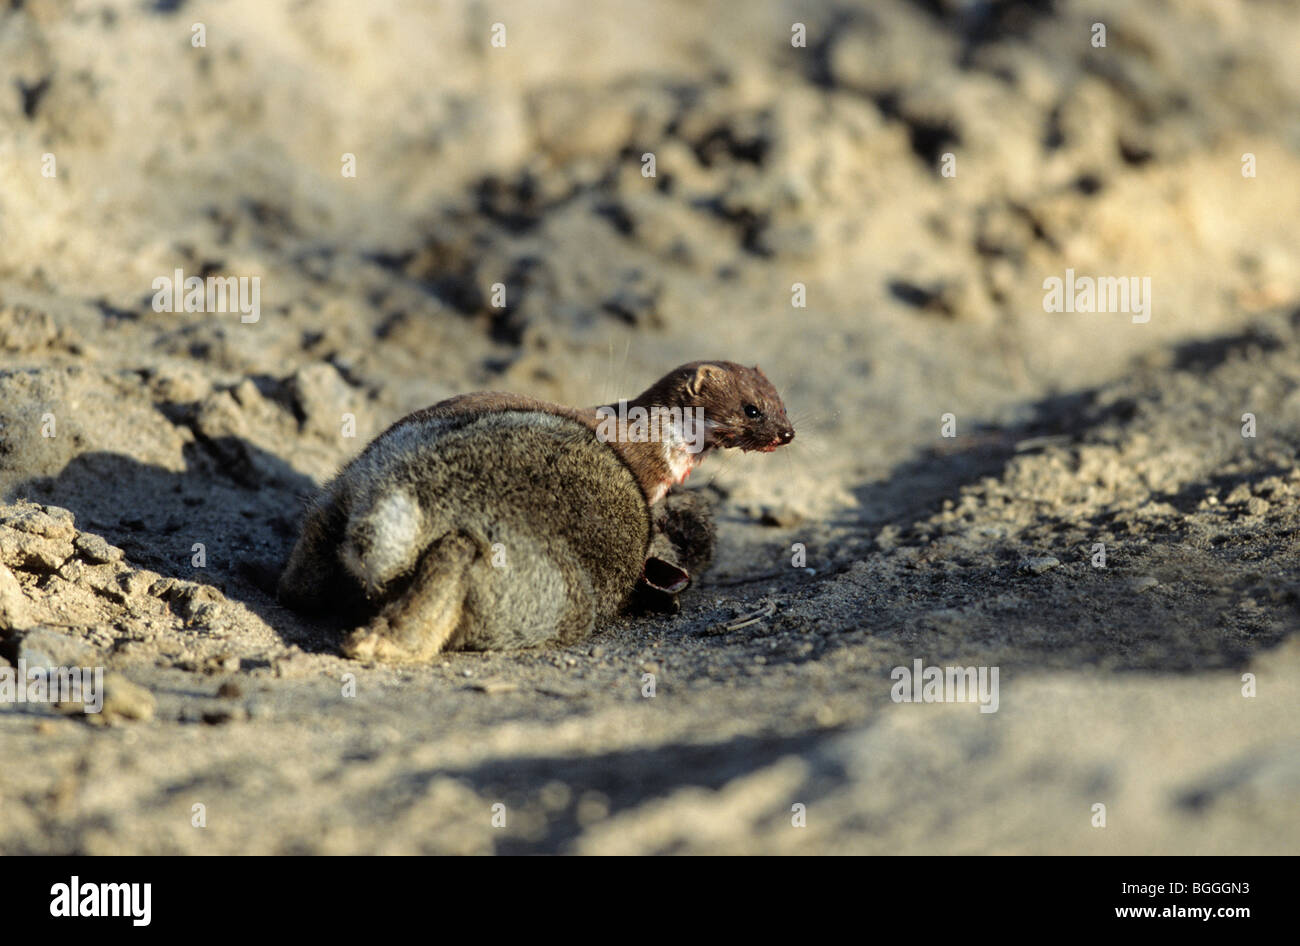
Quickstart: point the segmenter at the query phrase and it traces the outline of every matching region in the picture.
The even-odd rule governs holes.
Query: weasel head
[[[652,505],[672,487],[683,482],[714,447],[770,452],[790,442],[796,435],[778,391],[757,366],[747,367],[730,361],[700,361],[683,365],[668,373],[634,400],[598,407],[588,412],[599,437],[612,442],[628,458]]]
[[[676,371],[686,371],[684,387],[688,403],[702,409],[707,432],[706,441],[708,446],[733,447],[748,451],[770,452],[790,442],[796,434],[779,393],[758,367],[747,367],[733,362],[709,361],[684,366]]]

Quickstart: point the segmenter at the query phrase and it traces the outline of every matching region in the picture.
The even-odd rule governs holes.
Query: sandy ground
[[[792,3],[91,3],[27,0],[0,11],[0,548],[0,661],[107,667],[109,702],[98,726],[38,704],[0,705],[0,853],[466,852],[1287,853],[1300,839],[1300,264],[1300,10],[1280,0]],[[455,654],[420,670],[365,667],[337,655],[341,628],[287,612],[272,595],[305,495],[397,416],[456,392],[493,387],[586,405],[635,393],[675,364],[708,356],[760,364],[785,394],[800,435],[778,454],[713,458],[691,482],[719,506],[720,557],[671,617],[627,618],[579,647],[519,653]],[[1077,275],[1150,277],[1150,315],[1044,311],[1044,279]],[[998,668],[999,705],[894,702],[892,670],[923,665]],[[260,314],[154,311],[154,279],[184,275],[260,277]]]

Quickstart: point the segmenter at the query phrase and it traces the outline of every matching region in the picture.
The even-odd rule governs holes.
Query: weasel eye
[[[744,411],[747,417],[752,418],[757,418],[761,416],[760,410],[754,404],[744,404]]]

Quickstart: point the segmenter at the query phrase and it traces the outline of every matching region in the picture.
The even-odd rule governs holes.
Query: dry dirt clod
[[[156,699],[149,690],[131,681],[119,673],[108,673],[102,677],[102,706],[99,712],[86,712],[87,704],[83,701],[69,701],[58,704],[59,711],[83,719],[92,726],[110,726],[125,721],[143,722],[153,719],[156,707]]]
[[[1020,565],[1020,571],[1034,575],[1040,575],[1061,565],[1060,561],[1056,558],[1052,556],[1039,556],[1026,559]]]
[[[29,611],[28,602],[17,579],[7,566],[0,562],[0,630],[25,628],[29,621]]]
[[[518,684],[512,682],[496,680],[490,680],[473,683],[469,688],[475,691],[491,695],[516,692],[520,689]]]

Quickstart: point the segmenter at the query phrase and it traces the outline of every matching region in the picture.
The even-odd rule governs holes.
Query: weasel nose
[[[794,439],[795,433],[792,427],[782,432],[780,439],[782,444],[787,444]]]

